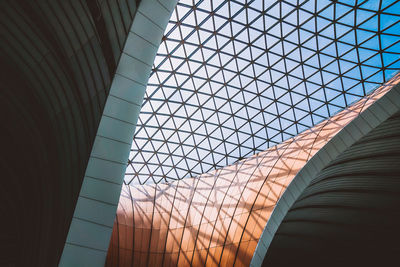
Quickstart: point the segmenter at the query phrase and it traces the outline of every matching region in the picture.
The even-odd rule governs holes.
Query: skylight
[[[231,164],[277,144],[320,122],[364,96],[373,89],[384,82],[400,69],[400,1],[272,1],[191,1],[180,1],[171,18],[156,57],[138,122],[125,177],[125,183],[156,183],[196,176],[202,173]]]

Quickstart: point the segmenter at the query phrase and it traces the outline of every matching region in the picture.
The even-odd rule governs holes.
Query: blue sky
[[[283,141],[327,118],[363,96],[384,82],[400,69],[400,1],[298,1],[215,1],[205,0],[201,1],[180,1],[165,32],[166,37],[160,45],[148,85],[137,127],[125,179],[127,183],[149,183],[172,180],[195,176],[212,169],[222,167],[266,149]]]

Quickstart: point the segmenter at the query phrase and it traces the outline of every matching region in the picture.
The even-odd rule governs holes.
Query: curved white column
[[[261,266],[276,232],[279,226],[290,208],[315,177],[333,160],[376,127],[396,113],[400,111],[400,84],[393,86],[388,92],[375,102],[347,125],[336,135],[320,150],[315,154],[299,172],[295,177],[277,203],[262,233],[252,259],[250,266]]]
[[[160,44],[163,34],[176,3],[176,0],[142,0],[135,15],[123,50],[111,86],[89,160],[85,175],[63,252],[58,266],[104,266],[124,176],[132,141],[144,94],[156,53]]]

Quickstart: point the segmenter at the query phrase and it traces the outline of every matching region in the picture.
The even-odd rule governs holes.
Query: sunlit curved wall
[[[124,186],[117,212],[117,216],[108,253],[107,266],[176,266],[186,266],[190,264],[194,266],[214,265],[231,266],[248,266],[251,260],[263,230],[277,202],[293,179],[306,163],[349,123],[352,128],[360,126],[350,124],[361,112],[365,111],[399,82],[399,76],[395,76],[391,81],[377,89],[371,94],[336,115],[299,135],[252,157],[213,172],[204,174],[196,178],[185,179],[168,184],[136,186]],[[290,192],[286,192],[286,198],[290,199]],[[341,145],[346,145],[346,140],[341,140]]]
[[[332,159],[315,175],[297,175],[292,182],[288,189],[293,194],[294,202],[288,202],[284,205],[278,204],[271,216],[270,221],[274,221],[278,227],[274,235],[264,235],[260,240],[253,260],[254,266],[260,266],[258,259],[264,258],[262,266],[306,266],[310,267],[363,266],[390,266],[398,260],[400,228],[400,164],[400,93],[395,97],[391,96],[382,103],[386,110],[377,121],[370,112],[365,118],[369,125],[363,124],[363,134],[370,125],[372,130],[336,156],[332,148],[325,147]],[[267,225],[266,232],[274,233],[273,227]],[[302,179],[305,189],[300,186],[296,179]],[[299,190],[291,190],[292,185],[296,185]],[[352,140],[352,137],[346,137],[345,140]],[[390,117],[381,122],[386,116]],[[347,134],[354,134],[352,130]],[[321,154],[322,159],[327,157]],[[288,209],[282,208],[287,205]],[[266,252],[263,256],[261,251]]]
[[[288,253],[294,246],[298,247],[291,254],[294,258],[278,260],[282,266],[289,266],[295,262],[300,264],[317,247],[322,252],[306,262],[308,266],[317,266],[324,265],[369,266],[374,262],[379,265],[390,262],[393,256],[397,257],[398,246],[392,246],[392,239],[389,235],[399,236],[397,224],[400,216],[396,210],[399,199],[398,194],[399,169],[396,165],[399,157],[398,144],[398,116],[400,109],[400,96],[399,75],[390,82],[392,88],[347,125],[311,158],[293,179],[278,202],[265,227],[252,260],[252,266],[259,266],[271,254],[269,248],[275,241],[275,249],[267,262],[275,266],[277,259],[276,249],[288,240],[296,232],[296,245],[292,242],[284,253]],[[295,221],[291,230],[287,232],[288,221]],[[368,211],[367,217],[361,211]],[[304,225],[313,226],[307,229]]]

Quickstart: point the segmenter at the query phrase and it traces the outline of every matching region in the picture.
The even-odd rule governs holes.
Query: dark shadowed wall
[[[137,8],[138,1],[133,0],[111,1],[81,0],[53,1],[41,0],[29,1],[19,0],[15,1],[5,0],[0,3],[0,125],[1,132],[0,185],[1,210],[2,218],[0,236],[0,265],[23,266],[56,266],[63,248],[91,149],[118,60]]]

